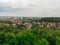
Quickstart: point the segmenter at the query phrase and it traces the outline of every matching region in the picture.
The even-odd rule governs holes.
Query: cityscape
[[[36,28],[49,27],[54,27],[60,29],[60,20],[57,19],[60,19],[59,17],[54,17],[56,18],[52,17],[48,17],[50,18],[44,17],[5,17],[7,16],[3,17],[4,16],[0,17],[0,26],[14,26],[12,27],[21,26],[19,27],[30,29],[34,26],[36,26],[33,28],[38,27]],[[57,20],[58,21],[53,21],[55,20]],[[43,19],[43,20],[42,21],[42,19]],[[47,21],[47,19],[48,19],[48,20]],[[54,19],[54,20],[53,20],[53,19]]]
[[[60,45],[60,0],[0,0],[0,45]]]

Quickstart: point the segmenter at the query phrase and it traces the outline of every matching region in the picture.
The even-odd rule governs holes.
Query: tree
[[[16,38],[18,42],[17,45],[49,45],[47,40],[45,39],[40,39],[37,37],[39,36],[31,32],[28,32],[31,30],[27,31],[28,30],[21,32],[17,34]]]
[[[10,45],[15,45],[16,44],[15,41],[15,34],[13,33],[7,33],[6,36],[6,42]]]
[[[1,44],[5,43],[6,39],[5,41],[5,33],[4,32],[0,32],[0,44],[3,45]]]
[[[60,37],[56,37],[56,45],[60,45]]]

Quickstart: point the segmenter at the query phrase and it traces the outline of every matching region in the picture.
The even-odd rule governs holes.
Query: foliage
[[[8,27],[4,26],[0,26],[0,45],[60,45],[60,30],[49,27],[50,28],[40,28],[38,29],[39,28],[27,29],[21,29],[17,27],[10,27],[6,26]]]

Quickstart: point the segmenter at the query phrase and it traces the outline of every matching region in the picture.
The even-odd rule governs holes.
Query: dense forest
[[[39,28],[26,29],[21,29],[17,27],[12,27],[4,26],[0,26],[0,45],[60,45],[60,30],[58,29],[53,28],[51,27],[45,28],[43,27],[44,28],[40,28],[38,29]]]
[[[37,19],[37,21],[35,18],[35,21],[46,22],[60,22],[60,17],[42,17],[41,19]]]
[[[39,21],[51,22],[60,22],[60,17],[49,17],[45,18],[43,18]]]

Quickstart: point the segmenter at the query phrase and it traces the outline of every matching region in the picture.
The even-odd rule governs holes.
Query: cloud
[[[32,4],[33,1],[31,0],[32,1],[28,0],[0,0],[0,4],[4,5],[2,6],[7,6],[13,8],[27,8],[28,5]]]
[[[40,17],[38,16],[43,17],[49,16],[47,17],[51,16],[49,17],[53,16],[53,17],[57,15],[58,16],[60,16],[60,0],[0,0],[0,14],[6,16],[4,15],[9,16],[9,15],[12,16],[18,16],[16,15],[21,16],[35,16]]]

